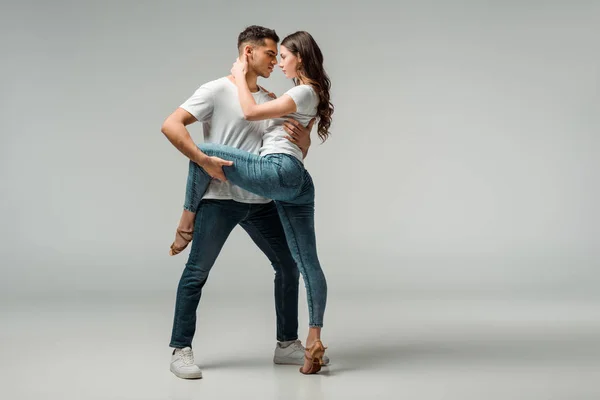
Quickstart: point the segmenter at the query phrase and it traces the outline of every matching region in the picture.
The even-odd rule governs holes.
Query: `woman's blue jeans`
[[[209,143],[198,145],[202,152],[210,156],[214,156],[233,162],[232,166],[223,167],[224,174],[230,182],[250,192],[275,200],[277,208],[291,252],[305,283],[309,314],[309,326],[314,327],[322,327],[327,295],[327,287],[326,280],[318,259],[314,223],[314,186],[311,177],[301,162],[291,155],[283,154],[273,154],[261,156],[227,146]],[[212,178],[197,164],[190,161],[184,208],[195,213]]]

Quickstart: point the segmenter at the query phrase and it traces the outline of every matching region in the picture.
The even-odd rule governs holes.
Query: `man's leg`
[[[298,339],[298,300],[299,272],[289,249],[279,215],[275,203],[271,202],[267,204],[257,204],[251,205],[251,211],[246,219],[239,223],[271,262],[275,272],[274,285],[274,294],[277,323],[277,340],[281,342],[294,341]]]
[[[212,200],[203,200],[196,215],[194,238],[188,260],[178,286],[172,335],[170,346],[176,348],[191,347],[196,325],[196,310],[201,297],[201,293],[210,271],[224,244],[231,232],[245,214],[246,207],[236,207],[240,210],[235,210],[235,204],[240,204],[232,201]]]
[[[171,361],[171,371],[177,376],[183,378],[201,378],[201,372],[194,362],[191,346],[196,327],[196,314],[203,287],[207,280],[209,273],[225,242],[233,229],[246,214],[249,206],[226,200],[203,200],[197,212],[194,237],[189,257],[179,283],[176,300],[175,312],[170,347],[176,348]]]

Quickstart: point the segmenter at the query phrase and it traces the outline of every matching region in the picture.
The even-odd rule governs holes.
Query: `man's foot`
[[[299,365],[303,366],[305,361],[305,349],[302,345],[300,339],[295,341],[287,342],[278,342],[275,349],[273,362],[276,364],[285,365]],[[323,366],[327,366],[330,362],[329,358],[325,355],[323,358]]]
[[[190,347],[187,347],[182,349],[175,349],[175,350],[172,356],[170,367],[171,372],[175,374],[178,377],[184,379],[197,379],[202,378],[202,373],[199,367],[194,364],[194,358],[192,350]]]

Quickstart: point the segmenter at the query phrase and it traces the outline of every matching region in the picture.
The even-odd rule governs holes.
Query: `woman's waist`
[[[258,154],[262,156],[276,154],[280,154],[288,156],[292,156],[302,164],[303,156],[301,149],[295,144],[290,141],[286,138],[287,134],[284,130],[283,133],[278,133],[271,131],[270,133],[266,133],[263,137],[263,142]]]

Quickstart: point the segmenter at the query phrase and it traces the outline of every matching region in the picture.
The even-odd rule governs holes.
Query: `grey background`
[[[256,2],[210,1],[36,2],[20,1],[0,5],[0,114],[0,398],[148,399],[239,398],[323,399],[327,398],[502,399],[597,399],[600,354],[599,249],[599,139],[600,3],[596,1],[351,1]],[[307,162],[317,188],[316,221],[320,258],[328,279],[329,293],[324,339],[334,363],[320,378],[301,379],[296,369],[271,366],[274,326],[271,266],[242,230],[234,230],[212,272],[201,303],[194,351],[206,377],[200,382],[182,382],[168,372],[168,344],[176,286],[187,254],[171,259],[167,254],[181,209],[188,163],[160,133],[161,122],[201,84],[227,74],[236,55],[236,35],[250,23],[274,27],[281,37],[300,29],[309,31],[321,45],[333,84],[332,100],[336,107],[330,140],[322,146],[315,137]],[[261,84],[280,95],[292,85],[278,70]],[[307,326],[304,293],[300,303],[300,336]],[[200,126],[191,126],[192,135],[200,141]]]
[[[298,29],[310,31],[322,47],[333,84],[332,99],[336,107],[331,140],[321,146],[316,138],[307,162],[317,187],[317,231],[320,254],[334,293],[341,291],[477,291],[500,290],[562,294],[594,294],[598,281],[598,139],[600,3],[592,2],[378,2],[303,2],[302,7],[280,2],[181,2],[22,2],[2,5],[2,63],[1,210],[1,296],[6,298],[101,293],[172,292],[186,257],[168,258],[167,253],[182,205],[187,161],[159,133],[162,121],[202,83],[226,75],[236,55],[236,35],[251,22],[275,28],[281,37]],[[208,285],[235,293],[271,290],[271,270],[266,260],[241,230],[234,231],[219,259]],[[280,95],[290,86],[279,70],[261,84]],[[193,137],[200,142],[200,127],[192,127]]]

